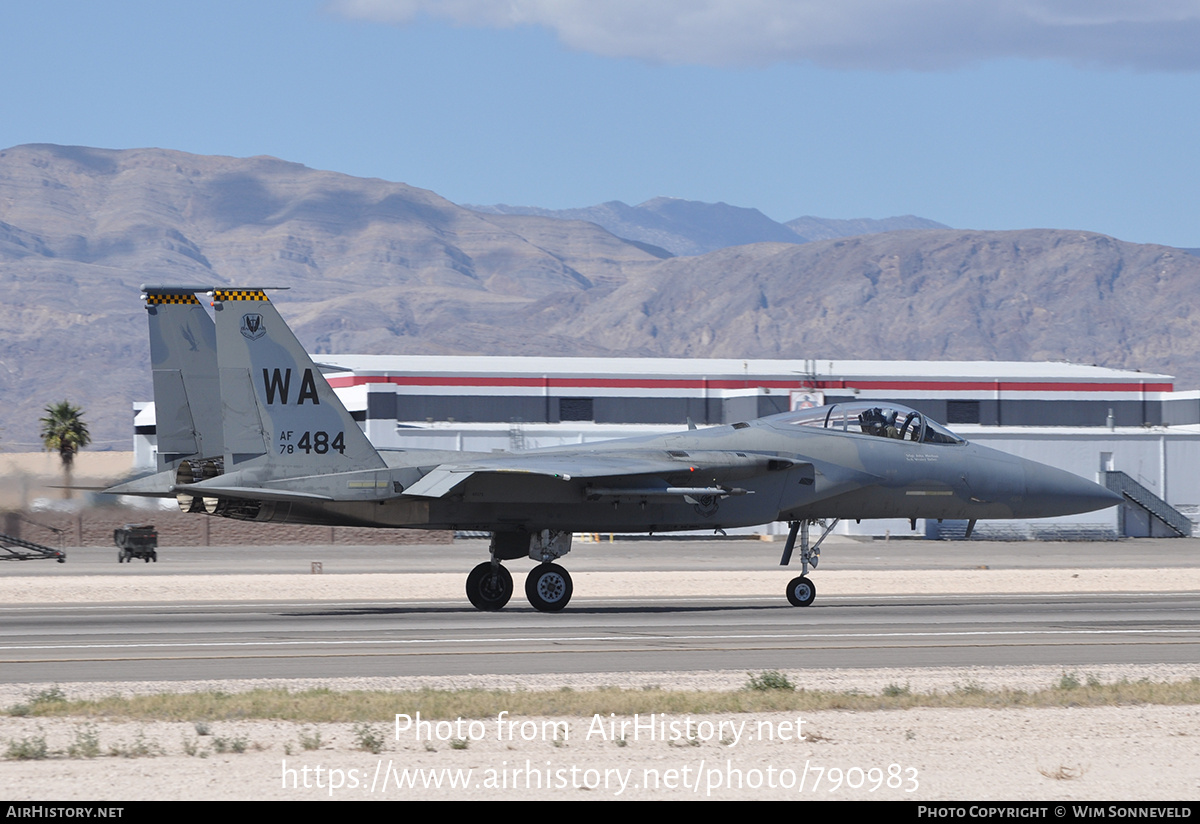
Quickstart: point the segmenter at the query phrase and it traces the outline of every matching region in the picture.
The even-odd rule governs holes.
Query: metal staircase
[[[67,555],[63,551],[0,533],[0,561],[48,559],[56,560],[60,563],[64,563]]]
[[[1122,471],[1107,471],[1103,473],[1105,486],[1110,490],[1122,495],[1128,503],[1140,508],[1177,535],[1183,537],[1191,537],[1193,528],[1192,521],[1185,515],[1164,501],[1144,486]],[[1121,522],[1121,533],[1125,534],[1124,521],[1124,508],[1122,508]]]

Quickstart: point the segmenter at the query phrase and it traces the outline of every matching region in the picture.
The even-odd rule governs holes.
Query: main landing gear
[[[527,576],[525,588],[527,597],[531,605],[536,609],[543,612],[556,612],[562,610],[570,600],[573,590],[573,583],[567,570],[556,564],[544,563],[535,567]]]
[[[542,561],[528,573],[525,585],[526,596],[533,607],[540,612],[559,612],[568,604],[573,592],[573,582],[567,570],[552,561],[566,554],[570,550],[571,533],[543,530],[536,533],[518,532],[494,533],[490,547],[491,559],[476,566],[468,576],[466,584],[467,597],[472,605],[481,610],[494,611],[503,608],[510,600],[513,590],[512,576],[500,562],[527,556]]]
[[[542,612],[560,612],[569,602],[573,592],[573,582],[567,570],[556,564],[543,562],[528,573],[525,585],[526,596],[533,607]],[[514,587],[512,575],[505,567],[497,562],[485,561],[474,568],[467,578],[466,593],[470,603],[478,609],[485,611],[497,611],[506,606],[512,596]]]
[[[513,579],[508,570],[496,561],[486,561],[475,567],[468,576],[466,584],[466,593],[470,603],[478,609],[485,611],[494,611],[502,609],[510,600],[513,590]]]
[[[805,520],[789,522],[790,530],[780,563],[783,567],[790,563],[798,532],[800,536],[802,571],[802,575],[791,580],[787,585],[786,595],[790,604],[799,607],[807,607],[815,601],[816,587],[807,576],[809,565],[815,569],[819,565],[820,545],[836,525],[839,519],[833,519],[825,528],[817,542],[810,547],[809,542],[809,523],[819,523],[824,526],[823,522]]]

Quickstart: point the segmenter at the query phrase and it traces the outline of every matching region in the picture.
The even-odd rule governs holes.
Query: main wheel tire
[[[498,565],[493,569],[493,564],[489,561],[480,564],[474,568],[468,576],[466,584],[466,594],[471,604],[481,611],[496,611],[502,609],[510,600],[513,590],[513,581],[510,573],[503,565]]]
[[[792,606],[807,607],[813,603],[816,593],[816,589],[811,580],[804,576],[799,576],[790,581],[787,588],[787,597]]]
[[[558,564],[544,563],[537,566],[528,574],[525,587],[528,600],[535,609],[544,612],[560,612],[569,602],[573,592],[573,584],[569,573]]]

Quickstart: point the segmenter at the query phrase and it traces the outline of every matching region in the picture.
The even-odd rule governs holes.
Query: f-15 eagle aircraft
[[[810,606],[816,590],[807,573],[818,564],[821,543],[840,518],[967,519],[969,535],[978,519],[1036,518],[1080,513],[1116,505],[1121,497],[1076,475],[967,442],[914,409],[874,402],[844,403],[672,434],[511,453],[475,453],[418,449],[376,450],[260,288],[142,287],[149,316],[160,472],[107,490],[111,494],[176,496],[184,510],[252,521],[491,531],[490,556],[467,575],[467,597],[480,610],[500,610],[510,600],[514,581],[502,562],[528,556],[537,563],[526,579],[526,595],[534,608],[549,613],[565,608],[574,590],[570,574],[557,561],[570,551],[572,532],[663,532],[752,526],[782,520],[791,526],[780,564],[789,565],[799,536],[802,574],[788,582],[785,595],[793,606]],[[216,323],[195,296],[210,294]],[[826,521],[822,535],[811,543],[808,526]]]

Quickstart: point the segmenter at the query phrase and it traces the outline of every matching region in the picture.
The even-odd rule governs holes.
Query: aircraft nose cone
[[[1026,506],[1038,512],[1035,517],[1049,517],[1082,513],[1106,508],[1121,503],[1124,497],[1091,481],[1066,471],[1028,461],[1025,465]]]

